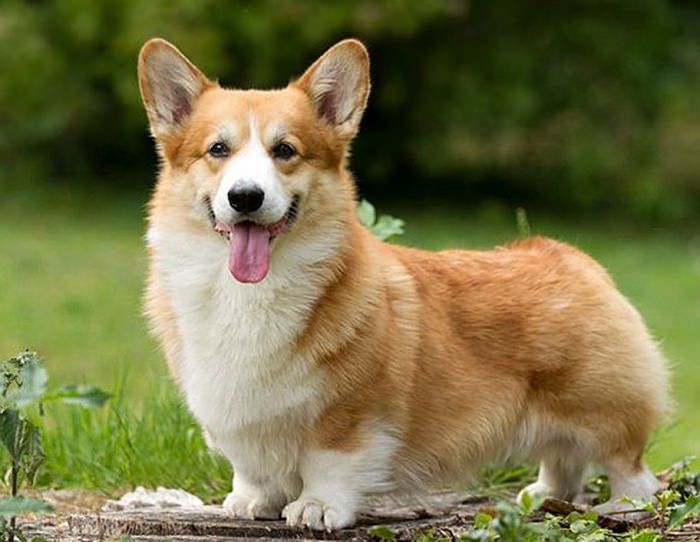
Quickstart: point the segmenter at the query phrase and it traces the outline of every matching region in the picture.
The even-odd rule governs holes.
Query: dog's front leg
[[[259,477],[248,475],[242,470],[234,467],[233,488],[232,492],[228,494],[223,504],[224,510],[231,516],[235,518],[254,519],[279,519],[282,509],[289,500],[287,490],[282,484],[266,477]]]
[[[303,488],[299,497],[284,508],[282,515],[290,526],[307,526],[313,529],[330,531],[354,525],[358,510],[367,494],[381,492],[392,489],[392,457],[399,441],[393,436],[383,431],[378,431],[368,435],[363,445],[348,450],[316,449],[306,450],[301,459],[300,466]]]

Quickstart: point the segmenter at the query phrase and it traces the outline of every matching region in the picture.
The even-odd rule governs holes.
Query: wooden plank
[[[235,520],[227,516],[220,506],[209,506],[191,509],[177,508],[147,508],[116,511],[105,511],[49,517],[23,523],[23,530],[27,536],[42,535],[50,541],[75,542],[92,542],[117,539],[126,535],[131,542],[149,542],[166,540],[172,542],[213,542],[255,540],[272,542],[325,540],[332,541],[357,541],[371,539],[370,531],[373,526],[386,525],[395,533],[397,541],[413,540],[417,534],[430,530],[438,538],[456,539],[458,535],[471,525],[475,514],[480,510],[492,512],[493,503],[486,498],[448,492],[435,492],[419,500],[404,501],[400,499],[374,499],[365,513],[361,515],[355,527],[329,533],[289,527],[281,520],[267,521]],[[543,518],[545,513],[566,515],[575,510],[584,511],[583,507],[548,498],[539,511],[533,515],[533,519]],[[653,521],[631,522],[610,516],[602,516],[599,523],[617,532],[623,532],[632,527],[658,527]],[[668,540],[700,540],[700,526],[693,520],[681,530],[667,533]]]
[[[134,540],[162,538],[169,540],[195,540],[211,542],[221,539],[294,540],[365,540],[370,538],[369,529],[376,525],[387,525],[395,531],[398,539],[411,539],[416,533],[429,529],[449,529],[462,527],[471,520],[478,507],[486,502],[484,498],[475,498],[450,492],[438,492],[425,497],[419,501],[408,504],[392,499],[376,499],[371,502],[371,508],[359,518],[357,527],[350,529],[345,529],[329,533],[289,527],[281,520],[260,521],[231,519],[220,507],[210,506],[193,509],[146,509],[115,511],[73,515],[68,517],[68,535],[75,537],[92,537],[98,539],[118,538],[125,535]]]

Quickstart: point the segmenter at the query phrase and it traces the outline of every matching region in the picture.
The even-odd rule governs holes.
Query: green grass
[[[37,482],[41,485],[77,486],[111,495],[118,494],[139,485],[182,488],[207,500],[220,499],[230,490],[232,472],[228,462],[207,448],[197,427],[179,397],[171,389],[145,399],[142,409],[135,409],[121,397],[117,397],[102,412],[64,407],[49,413],[50,421],[55,424],[45,435],[46,463]]]
[[[100,197],[99,209],[89,209],[87,202],[57,196],[36,206],[5,203],[0,209],[0,353],[10,355],[26,347],[41,353],[53,378],[62,381],[88,382],[110,389],[125,372],[129,383],[125,393],[129,399],[140,398],[155,386],[160,387],[164,381],[165,371],[156,345],[145,332],[145,322],[141,316],[141,292],[144,281],[146,254],[143,243],[143,201],[108,201]]]
[[[8,356],[28,347],[41,352],[54,384],[88,382],[111,390],[120,387],[120,399],[100,413],[61,410],[49,412],[46,445],[48,462],[39,481],[53,485],[80,485],[108,492],[138,484],[183,486],[205,497],[222,496],[231,476],[224,462],[207,452],[197,429],[180,402],[166,374],[164,363],[140,315],[140,298],[145,274],[146,256],[143,244],[143,201],[132,197],[91,198],[54,192],[49,198],[9,198],[0,204],[0,355]],[[657,469],[700,450],[700,336],[700,237],[592,221],[579,223],[551,219],[532,212],[529,217],[533,233],[549,235],[577,244],[599,259],[612,273],[623,292],[637,304],[674,364],[674,391],[678,406],[675,425],[658,433],[648,456]],[[517,235],[515,211],[489,207],[478,212],[455,209],[413,209],[405,208],[380,208],[406,219],[406,233],[400,242],[432,249],[451,247],[488,247],[509,241]]]

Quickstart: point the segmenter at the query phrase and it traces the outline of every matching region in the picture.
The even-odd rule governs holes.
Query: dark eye
[[[210,155],[217,158],[226,157],[229,155],[230,149],[228,145],[223,142],[219,141],[214,143],[209,147],[208,152]]]
[[[292,158],[296,153],[295,148],[291,144],[284,142],[280,142],[272,149],[272,153],[275,158],[286,161]]]

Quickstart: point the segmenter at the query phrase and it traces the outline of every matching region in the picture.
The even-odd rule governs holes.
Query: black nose
[[[228,199],[230,204],[233,209],[241,213],[250,213],[259,209],[263,203],[264,197],[264,192],[259,187],[253,186],[254,187],[247,186],[249,187],[233,188],[228,192]]]

